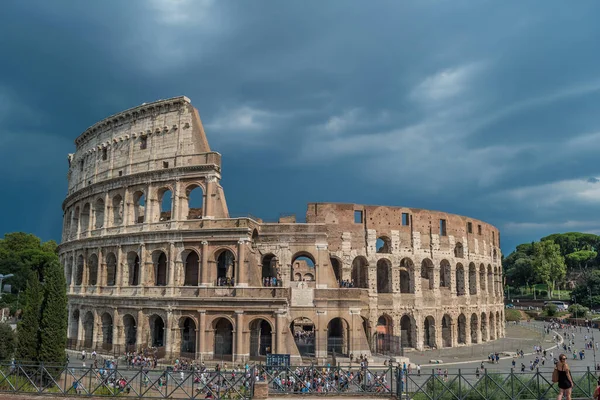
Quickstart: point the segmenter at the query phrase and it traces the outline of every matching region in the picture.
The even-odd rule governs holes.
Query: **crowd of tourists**
[[[231,287],[235,286],[234,282],[235,283],[233,278],[227,277],[218,277],[217,279],[216,286],[225,287]]]
[[[277,287],[282,285],[281,279],[279,279],[276,277],[263,277],[263,287]]]
[[[338,286],[341,288],[355,288],[354,281],[348,280],[340,280],[342,281],[338,281]]]

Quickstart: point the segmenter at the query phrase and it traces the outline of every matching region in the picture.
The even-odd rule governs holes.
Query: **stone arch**
[[[69,256],[71,257],[66,258],[66,264],[63,264],[63,269],[65,270],[66,274],[66,282],[67,286],[70,286],[73,282],[73,266],[74,260],[73,256]]]
[[[425,317],[423,324],[423,340],[424,346],[431,348],[436,348],[436,330],[435,321],[434,317],[430,315],[430,316]]]
[[[477,290],[476,273],[477,275],[475,264],[470,262],[469,267],[469,291],[470,295],[475,295],[477,294]]]
[[[197,252],[193,250],[186,250],[184,265],[184,286],[198,286],[199,282],[199,274],[200,260],[199,256]]]
[[[128,282],[129,286],[138,286],[140,283],[140,259],[137,253],[133,251],[127,253],[128,275]]]
[[[95,203],[94,208],[95,229],[100,229],[100,228],[104,227],[105,205],[104,201],[102,198],[98,198]]]
[[[453,337],[453,327],[452,329],[453,322],[451,316],[448,314],[444,314],[442,318],[441,324],[442,332],[442,347],[452,347]]]
[[[501,328],[503,319],[501,319],[501,316],[499,312],[496,312],[496,333],[495,337],[496,339],[500,339],[501,337]]]
[[[479,329],[478,320],[478,316],[475,312],[471,315],[470,322],[470,327],[471,343],[474,344],[478,343],[478,335]]]
[[[466,344],[467,342],[466,320],[465,314],[461,313],[458,317],[457,322],[458,344]]]
[[[342,282],[342,263],[340,259],[336,257],[330,257],[330,263],[332,267],[334,274],[335,277],[338,282]]]
[[[200,219],[203,217],[204,209],[204,189],[201,185],[197,184],[190,184],[185,189],[186,200],[183,205],[183,215],[185,215],[188,220],[195,219]]]
[[[403,258],[400,263],[400,281],[400,293],[415,293],[415,278],[414,280],[415,273],[415,269],[413,261],[409,258]]]
[[[180,353],[182,356],[185,355],[189,358],[195,359],[196,347],[196,322],[191,318],[186,316],[181,318],[179,322],[179,327],[181,334],[180,349]]]
[[[386,259],[379,259],[377,262],[377,293],[392,293],[392,278],[391,280],[392,271],[391,262]]]
[[[214,338],[214,358],[223,359],[226,357],[231,357],[233,354],[233,323],[227,318],[221,317],[213,320]]]
[[[78,339],[79,335],[79,327],[80,311],[76,308],[69,316],[71,320],[71,322],[69,326],[69,332],[68,336],[71,340],[75,341]]]
[[[451,266],[448,260],[444,259],[440,262],[440,287],[450,288],[451,286]]]
[[[272,325],[267,319],[261,318],[256,318],[249,323],[250,337],[250,357],[254,359],[265,356],[268,354],[272,353],[272,339],[274,330]]]
[[[490,340],[495,340],[496,338],[496,325],[495,316],[493,312],[490,312],[489,315],[489,336]]]
[[[315,280],[314,276],[310,273],[305,273],[302,279],[304,281],[310,282]]]
[[[274,254],[270,253],[263,256],[262,261],[262,270],[261,268],[262,282],[263,286],[271,286],[273,281],[272,278],[278,278],[277,264],[278,266],[278,258]]]
[[[145,193],[140,190],[133,193],[133,202],[132,206],[133,210],[132,209],[133,224],[143,223],[145,222],[145,218],[146,198]]]
[[[89,310],[85,315],[83,321],[84,339],[83,348],[92,348],[94,344],[94,328],[95,322],[93,313]]]
[[[464,248],[462,244],[463,243],[457,242],[455,245],[454,250],[454,254],[455,258],[464,258]]]
[[[486,281],[485,266],[482,264],[481,264],[479,269],[480,287],[481,293],[485,293],[486,291]]]
[[[127,351],[131,351],[136,349],[137,333],[137,327],[135,317],[129,314],[125,314],[123,317],[123,324],[125,339],[125,343]]]
[[[80,213],[80,207],[76,206],[72,214],[71,219],[71,231],[70,233],[71,237],[76,237],[79,231]]]
[[[456,294],[459,296],[463,296],[466,294],[465,285],[465,273],[463,265],[461,263],[457,263],[456,268]]]
[[[393,335],[393,321],[391,317],[387,314],[385,313],[378,318],[377,323],[377,333],[382,334],[389,335]]]
[[[493,268],[494,280],[494,289],[493,291],[495,296],[498,296],[499,294],[499,282],[497,266]]]
[[[112,202],[112,226],[118,226],[123,223],[124,203],[122,196],[118,194],[113,197]]]
[[[164,321],[162,317],[156,314],[152,314],[148,319],[150,330],[150,343],[151,347],[164,347],[166,343],[166,326]]]
[[[407,314],[406,314],[401,317],[400,322],[401,335],[402,347],[416,348],[416,324],[414,318]]]
[[[164,251],[160,250],[157,250],[152,253],[153,266],[154,272],[154,282],[153,282],[155,286],[166,286],[168,278],[168,260],[166,255]]]
[[[487,341],[488,337],[488,320],[487,316],[485,312],[482,312],[481,315],[480,322],[481,320],[481,324],[482,342],[483,342]]]
[[[422,290],[434,290],[434,263],[428,258],[424,258],[421,263],[421,286]]]
[[[220,249],[214,253],[217,267],[217,286],[224,286],[230,284],[235,281],[235,265],[236,259],[234,254],[229,248],[223,248],[225,249]]]
[[[158,221],[163,222],[172,220],[173,198],[172,191],[170,187],[164,187],[157,190],[157,198],[160,208],[158,217]]]
[[[300,317],[293,320],[290,325],[290,331],[291,331],[300,356],[309,357],[315,357],[315,325],[312,320],[306,317]]]
[[[76,272],[75,275],[75,285],[78,286],[82,285],[83,283],[84,260],[84,259],[83,255],[79,255],[77,258]]]
[[[116,286],[117,268],[117,260],[115,254],[111,252],[107,254],[106,259],[106,286]]]
[[[90,203],[86,203],[83,208],[81,214],[80,218],[81,222],[81,228],[80,230],[83,234],[83,232],[87,232],[90,228],[91,208]]]
[[[386,236],[382,236],[376,239],[376,251],[377,253],[381,253],[390,254],[392,251],[392,247],[390,238]]]
[[[93,254],[89,256],[87,268],[88,266],[88,285],[93,286],[97,285],[98,281],[98,258],[96,254]]]
[[[350,331],[348,322],[344,319],[340,317],[337,317],[330,320],[327,326],[327,349],[328,353],[348,356],[349,353]]]
[[[497,251],[494,247],[493,252],[493,261],[496,262],[497,260]]]
[[[108,312],[104,312],[101,317],[102,331],[102,345],[112,345],[113,341],[113,318]]]
[[[376,348],[377,353],[382,354],[387,354],[392,351],[396,352],[397,343],[393,341],[393,322],[392,318],[388,315],[384,313],[378,318],[376,326],[375,342]]]
[[[353,260],[352,265],[351,278],[353,283],[353,287],[360,288],[368,288],[368,263],[367,259],[363,256],[358,256]]]
[[[492,269],[491,265],[488,265],[487,270],[488,275],[487,278],[487,292],[489,295],[493,295],[494,289],[494,278]]]

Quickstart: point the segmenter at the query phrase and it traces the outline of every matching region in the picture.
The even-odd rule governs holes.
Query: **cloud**
[[[438,102],[443,100],[447,100],[463,93],[467,88],[469,83],[474,77],[478,73],[482,70],[484,64],[480,62],[463,65],[458,67],[445,69],[430,76],[425,79],[412,90],[411,97],[419,101],[427,103],[430,102]]]
[[[197,24],[206,23],[209,19],[210,11],[214,4],[214,0],[150,0],[149,3],[154,10],[157,20],[167,25],[177,26],[177,25],[193,23]]]

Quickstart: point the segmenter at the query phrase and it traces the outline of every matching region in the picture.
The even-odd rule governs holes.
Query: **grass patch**
[[[506,309],[505,312],[505,318],[507,322],[521,321],[522,319],[522,315],[520,311],[513,309]]]

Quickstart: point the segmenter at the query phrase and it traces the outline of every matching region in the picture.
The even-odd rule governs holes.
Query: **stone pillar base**
[[[254,394],[253,398],[256,399],[264,399],[268,398],[269,392],[268,387],[268,383],[264,381],[259,381],[261,382],[256,382],[254,385]]]

